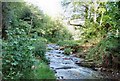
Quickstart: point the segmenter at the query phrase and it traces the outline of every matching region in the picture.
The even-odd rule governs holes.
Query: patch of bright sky
[[[25,0],[25,1],[33,4],[37,6],[42,10],[44,10],[42,11],[50,16],[54,17],[58,16],[60,16],[58,15],[62,13],[62,9],[61,2],[60,1],[62,0]]]

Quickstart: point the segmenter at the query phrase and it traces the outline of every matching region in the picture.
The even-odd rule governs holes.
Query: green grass
[[[57,44],[61,46],[70,46],[70,47],[74,46],[78,46],[79,44],[79,43],[73,40],[65,40],[63,41],[58,41]]]
[[[34,67],[32,71],[30,72],[25,73],[27,74],[26,77],[26,78],[31,79],[50,79],[55,80],[56,78],[54,73],[45,62],[37,60],[37,62],[36,62]]]
[[[72,50],[71,48],[65,48],[64,50],[64,54],[69,55],[71,54]]]

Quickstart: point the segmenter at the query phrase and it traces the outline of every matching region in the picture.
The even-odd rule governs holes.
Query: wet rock
[[[54,46],[54,49],[57,50],[59,49],[59,46]]]
[[[56,70],[52,70],[56,73],[58,72]]]
[[[72,57],[75,57],[77,55],[75,54],[72,54],[68,56]]]
[[[54,50],[59,50],[59,47],[55,48],[57,47],[54,47]]]
[[[116,74],[119,75],[119,73]]]
[[[92,59],[88,59],[90,60],[83,60],[86,62],[93,62],[95,60]]]
[[[46,63],[49,65],[50,63],[51,62]]]
[[[101,71],[106,71],[106,68],[102,68]]]
[[[49,67],[53,69],[55,68],[53,67]]]
[[[60,55],[55,55],[58,57],[60,57]]]
[[[59,47],[59,50],[64,50],[65,47]]]
[[[103,69],[101,68],[96,68],[95,66],[94,70],[97,71],[101,71]]]
[[[51,56],[51,54],[47,54],[50,56]]]
[[[58,79],[63,79],[63,76],[59,76],[61,77],[58,77]]]
[[[49,47],[47,48],[52,48],[52,50],[47,52],[46,51],[46,55],[45,53],[47,59],[49,59],[50,63],[49,65],[55,73],[56,77],[58,77],[58,79],[93,79],[97,77],[100,77],[100,74],[97,72],[89,68],[84,68],[87,66],[90,67],[96,66],[95,65],[92,61],[85,61],[84,63],[84,59],[78,58],[74,56],[76,55],[71,54],[73,55],[67,56],[63,54],[65,52],[61,50],[64,48],[60,48],[60,47],[53,44],[51,44],[47,46]],[[82,66],[86,66],[84,67],[80,67]],[[80,66],[78,66],[79,64]]]
[[[107,69],[108,72],[112,73],[114,71],[111,69]]]
[[[57,52],[60,53],[62,52]]]
[[[80,63],[79,65],[90,68],[94,68],[95,67],[95,63],[93,62],[83,62],[85,61],[81,62]]]
[[[70,60],[70,58],[63,58],[63,60]]]
[[[71,60],[76,64],[80,64],[80,61],[81,63],[84,59],[79,58],[75,57],[71,57]]]
[[[62,67],[60,68],[55,68],[58,69],[70,69],[75,67]]]

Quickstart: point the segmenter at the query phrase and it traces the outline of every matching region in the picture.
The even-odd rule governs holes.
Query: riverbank
[[[95,71],[102,72],[100,73],[104,76],[106,76],[106,78],[115,79],[120,79],[120,70],[119,69],[111,68],[106,68],[102,66],[104,65],[95,63],[94,62],[93,60],[85,60],[85,55],[87,55],[82,52],[78,52],[80,53],[71,53],[70,56],[72,56],[82,59],[81,61],[76,61],[75,64],[77,64],[79,66],[86,67],[91,69]],[[57,48],[57,50],[64,50],[65,48],[61,46],[62,47]],[[63,54],[64,54],[64,53],[63,52]]]
[[[81,62],[84,60],[81,58],[75,57],[75,56],[71,54],[72,55],[65,55],[63,50],[58,49],[60,48],[60,46],[53,44],[48,44],[48,49],[49,49],[46,53],[45,55],[48,60],[50,61],[49,64],[50,68],[55,72],[55,77],[56,75],[57,79],[99,79],[106,78],[101,72],[93,70],[93,69],[81,66],[82,65],[76,64]]]

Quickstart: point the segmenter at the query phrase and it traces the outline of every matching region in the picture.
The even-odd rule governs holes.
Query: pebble
[[[51,54],[48,55],[51,56]]]
[[[70,58],[63,58],[63,60],[70,60]]]
[[[111,73],[114,74],[114,72]]]
[[[56,73],[58,72],[56,70],[52,70]]]
[[[49,67],[53,69],[55,68],[53,67]]]
[[[116,74],[119,75],[119,73]]]
[[[58,77],[58,79],[63,79],[63,76],[59,76],[61,77]]]
[[[55,55],[58,57],[60,57],[60,55]]]

